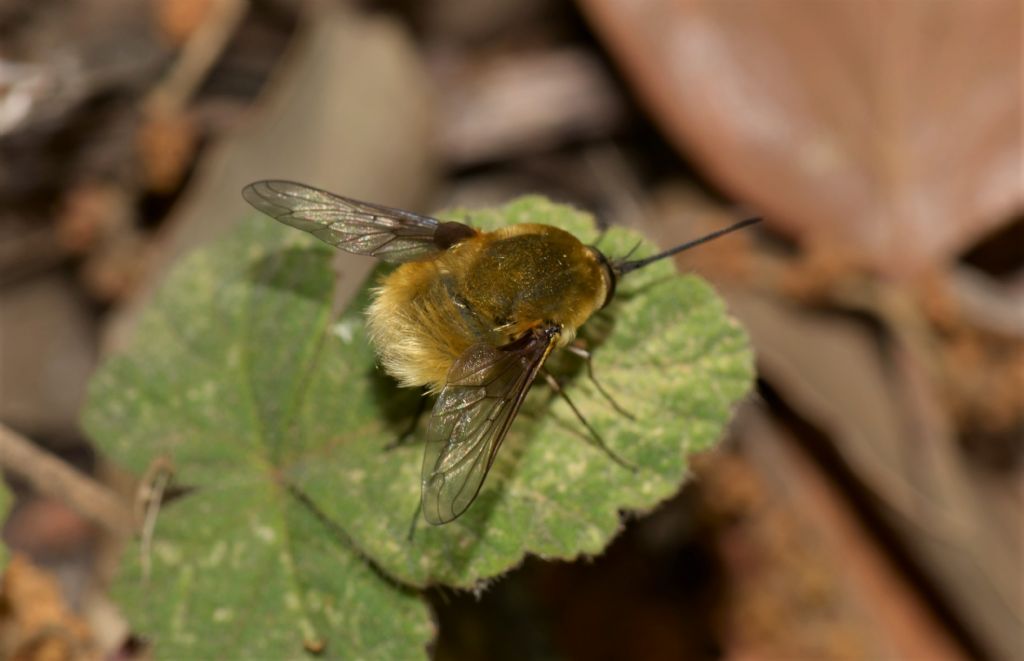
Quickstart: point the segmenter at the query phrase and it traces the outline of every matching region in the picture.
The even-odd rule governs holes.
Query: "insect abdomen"
[[[374,299],[367,311],[370,339],[376,348],[380,362],[385,371],[397,379],[402,386],[426,386],[435,394],[442,388],[452,362],[474,343],[474,338],[468,327],[461,319],[456,303],[446,290],[440,278],[439,270],[434,262],[412,262],[402,265],[384,278],[374,292]]]

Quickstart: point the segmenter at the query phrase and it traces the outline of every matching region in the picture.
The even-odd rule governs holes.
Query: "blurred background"
[[[688,487],[649,516],[631,519],[604,556],[572,563],[528,562],[478,595],[435,590],[438,659],[657,659],[1024,658],[1022,544],[1024,425],[1024,173],[1022,169],[1022,8],[1017,0],[489,0],[366,0],[5,0],[0,5],[0,462],[18,498],[2,534],[11,548],[26,552],[45,573],[7,572],[0,618],[0,658],[51,649],[69,659],[85,652],[130,658],[144,652],[104,593],[112,532],[46,488],[14,446],[26,438],[112,488],[125,479],[93,452],[75,422],[87,381],[98,361],[129,338],[136,314],[177,259],[247,217],[240,187],[268,176],[296,180],[353,197],[424,212],[455,205],[482,206],[536,191],[592,211],[602,224],[630,224],[668,247],[755,212],[767,218],[761,227],[687,253],[677,264],[713,280],[753,337],[761,379],[719,450],[700,457]]]

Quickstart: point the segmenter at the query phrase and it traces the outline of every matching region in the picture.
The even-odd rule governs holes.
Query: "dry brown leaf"
[[[889,275],[911,275],[944,264],[1008,218],[1022,204],[1020,57],[1021,5],[1016,1],[962,2],[931,0],[824,2],[817,0],[641,0],[626,2],[583,0],[583,7],[665,130],[679,147],[695,155],[724,188],[760,209],[774,225],[812,248],[828,246],[859,257],[855,262]]]
[[[122,187],[108,182],[90,180],[76,185],[66,193],[61,210],[57,217],[57,240],[63,250],[78,255],[89,253],[111,237],[129,230],[135,219],[129,192]]]
[[[724,658],[859,659],[863,658],[960,659],[965,655],[915,589],[825,473],[797,447],[797,439],[756,405],[744,409],[734,429],[742,440],[736,449],[709,454],[697,470],[700,507],[708,518],[723,565],[729,605],[720,612]]]
[[[17,661],[43,661],[84,660],[100,658],[87,625],[67,607],[54,577],[32,564],[24,555],[14,554],[0,582],[0,651],[0,657]]]
[[[159,0],[153,3],[153,9],[156,21],[159,26],[163,36],[174,46],[179,46],[185,43],[199,28],[208,17],[211,11],[212,0]]]
[[[898,329],[884,345],[871,325],[852,323],[848,316],[801,309],[782,299],[733,292],[729,306],[750,332],[757,351],[760,375],[787,405],[828,438],[842,462],[881,505],[877,512],[928,576],[948,597],[946,604],[981,646],[997,657],[1007,657],[1018,643],[1024,612],[1016,596],[1019,572],[1022,499],[1013,479],[996,481],[990,471],[978,472],[961,455],[950,416],[935,382],[928,381],[925,355],[907,320],[890,311],[885,327]]]
[[[136,144],[143,183],[149,190],[162,194],[170,194],[182,183],[198,148],[200,137],[199,131],[192,117],[184,113],[160,114],[149,117],[141,124],[136,136]]]

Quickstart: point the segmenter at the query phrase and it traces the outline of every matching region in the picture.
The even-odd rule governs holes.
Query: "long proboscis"
[[[697,239],[687,242],[652,256],[643,259],[619,262],[613,265],[614,272],[620,276],[654,262],[674,255],[722,236],[755,224],[761,221],[762,217],[753,217],[738,222],[728,227],[715,231]]]

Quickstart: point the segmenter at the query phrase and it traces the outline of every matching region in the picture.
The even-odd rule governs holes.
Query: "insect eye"
[[[602,309],[607,306],[614,297],[617,281],[616,273],[614,267],[605,255],[599,250],[592,246],[586,246],[593,254],[602,267],[602,273],[606,287],[606,291],[605,298],[601,306]]]

